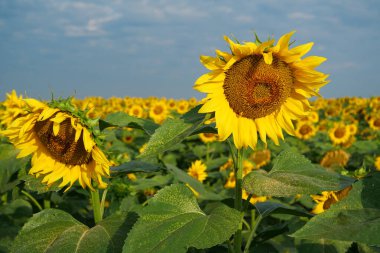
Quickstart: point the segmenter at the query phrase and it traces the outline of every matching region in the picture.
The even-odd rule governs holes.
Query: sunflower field
[[[303,56],[311,50],[313,43],[295,46],[291,41],[292,32],[281,37],[276,43],[272,40],[240,43],[225,36],[230,52],[216,50],[216,56],[200,56],[201,63],[210,71],[196,79],[194,88],[207,96],[203,100],[189,99],[115,97],[60,98],[44,101],[22,96],[11,90],[0,105],[0,252],[28,253],[57,252],[101,252],[146,253],[150,252],[255,253],[304,253],[365,253],[380,252],[380,97],[324,99],[317,93],[329,82],[328,75],[315,69],[327,59],[317,56]]]

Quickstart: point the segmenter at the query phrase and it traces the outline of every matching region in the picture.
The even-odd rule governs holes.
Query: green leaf
[[[20,150],[15,149],[13,145],[9,144],[0,144],[0,193],[6,192],[11,189],[21,181],[16,179],[11,182],[9,182],[13,174],[14,174],[19,170],[25,167],[31,158],[27,158],[17,159],[16,157]]]
[[[285,149],[274,161],[274,165],[272,169],[269,173],[263,170],[257,170],[252,172],[245,177],[243,181],[243,188],[248,192],[260,196],[276,196],[278,197],[289,196],[297,194],[315,194],[324,191],[335,191],[340,190],[352,184],[354,180],[348,177],[343,176],[334,172],[328,171],[321,167],[313,164],[306,158],[290,149],[289,149]]]
[[[39,178],[36,178],[35,176],[28,174],[20,177],[21,180],[25,181],[25,188],[30,191],[35,191],[39,194],[40,194],[52,191],[58,191],[62,188],[58,187],[58,182],[55,183],[48,187],[47,185],[42,183],[41,180],[43,179]]]
[[[264,217],[265,217],[273,213],[280,214],[289,214],[304,217],[309,217],[313,216],[313,215],[309,213],[302,210],[298,210],[297,208],[290,206],[286,205],[282,203],[270,201],[267,201],[263,202],[259,202],[255,204],[255,206],[259,213]]]
[[[155,172],[163,169],[162,167],[156,164],[152,164],[144,161],[136,160],[132,160],[134,161],[127,162],[122,164],[118,166],[112,167],[110,168],[111,172],[124,173],[146,172],[145,173],[151,172]]]
[[[350,247],[352,243],[350,242],[339,241],[335,241],[323,239],[318,239],[320,240],[312,240],[314,241],[306,240],[302,240],[298,246],[297,245],[298,252],[319,253],[321,252],[326,253],[346,253],[347,251]]]
[[[314,217],[303,227],[291,235],[295,237],[313,240],[318,239],[326,239],[346,241],[353,241],[371,245],[375,245],[380,246],[380,203],[379,199],[380,195],[380,173],[378,172],[371,176],[355,183],[348,196],[333,205],[326,211]]]
[[[160,253],[175,252],[177,253],[186,252],[189,247],[194,247],[198,249],[209,248],[213,246],[225,242],[237,230],[242,217],[241,213],[224,205],[220,204],[212,209],[209,215],[203,212],[198,205],[194,195],[186,186],[177,184],[165,188],[161,190],[149,201],[148,206],[141,211],[141,216],[130,232],[123,248],[123,253],[147,253],[151,252]]]
[[[178,119],[167,119],[155,132],[151,137],[143,153],[138,157],[143,159],[151,157],[164,152],[170,149],[175,145],[181,142],[190,135],[201,125],[205,118],[205,114],[199,114],[196,112],[200,109],[197,106]]]
[[[213,192],[206,190],[203,184],[194,178],[189,175],[184,171],[172,165],[168,164],[166,164],[168,171],[172,173],[175,178],[179,181],[190,185],[195,191],[199,193],[199,198],[201,199],[214,200],[222,200],[223,198],[222,196]]]
[[[140,129],[144,131],[149,135],[152,135],[154,132],[159,126],[150,120],[146,119],[143,119],[131,116],[126,113],[122,112],[117,112],[108,115],[105,120],[99,120],[99,127],[101,131],[105,129],[106,128],[115,126],[118,127],[128,127],[133,128]]]
[[[71,252],[76,253],[89,252],[93,253],[108,252],[120,252],[124,240],[128,231],[135,221],[137,216],[130,213],[127,215],[113,215],[100,222],[94,227],[90,229],[88,227],[76,220],[69,214],[63,211],[55,209],[46,209],[41,212],[36,214],[25,224],[20,233],[16,238],[12,250],[15,253],[20,252],[37,253],[48,252],[61,253]]]

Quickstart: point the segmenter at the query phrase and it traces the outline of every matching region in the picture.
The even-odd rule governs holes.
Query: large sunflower
[[[57,181],[61,180],[60,187],[68,186],[66,190],[70,188],[77,180],[83,188],[89,187],[93,190],[92,180],[96,181],[99,188],[104,188],[107,184],[103,182],[102,176],[108,176],[110,163],[96,144],[94,139],[87,126],[81,122],[80,118],[68,112],[58,108],[51,107],[43,103],[33,99],[24,99],[30,110],[26,116],[18,118],[10,125],[8,129],[2,132],[20,151],[18,158],[24,157],[33,154],[32,159],[32,167],[29,173],[38,177],[43,177],[42,182],[50,185]]]
[[[295,134],[292,120],[306,116],[310,106],[308,98],[317,95],[318,89],[326,84],[327,75],[314,69],[327,59],[316,56],[311,56],[301,59],[312,47],[313,43],[309,43],[289,49],[290,39],[294,31],[281,37],[275,46],[273,39],[262,43],[258,41],[254,42],[236,43],[226,36],[225,38],[231,49],[231,53],[216,50],[216,57],[208,56],[200,56],[201,63],[211,71],[196,80],[194,88],[199,91],[208,94],[205,102],[199,112],[204,113],[215,112],[216,124],[220,138],[224,140],[232,134],[236,148],[249,147],[255,148],[257,141],[257,132],[264,143],[268,135],[277,145],[279,142],[279,138],[283,139],[282,128],[291,135]]]

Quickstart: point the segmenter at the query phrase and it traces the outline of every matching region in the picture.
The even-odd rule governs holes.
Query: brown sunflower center
[[[164,110],[162,106],[155,106],[154,110],[153,110],[156,115],[158,115],[162,114],[162,113]]]
[[[375,125],[373,126],[380,127],[380,119],[376,119],[373,124]]]
[[[339,127],[335,130],[334,134],[336,138],[341,138],[345,135],[346,131],[347,130],[343,127]]]
[[[290,95],[293,84],[293,78],[291,69],[287,64],[274,56],[272,64],[266,64],[261,55],[250,55],[234,63],[230,69],[226,71],[226,76],[223,87],[225,96],[230,106],[236,114],[253,119],[260,118],[277,111]]]
[[[43,121],[37,121],[34,127],[34,130],[38,137],[40,141],[47,149],[50,155],[56,160],[62,163],[70,165],[76,165],[87,164],[92,160],[91,153],[88,153],[85,149],[83,139],[83,133],[77,142],[75,142],[75,134],[76,130],[72,127],[70,119],[65,119],[60,125],[59,133],[55,136],[53,133],[53,122],[48,119]]]
[[[311,132],[312,132],[312,128],[308,125],[302,125],[299,132],[300,132],[301,135],[305,135]]]

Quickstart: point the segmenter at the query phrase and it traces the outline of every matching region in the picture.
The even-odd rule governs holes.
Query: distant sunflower
[[[42,183],[50,185],[57,181],[62,180],[59,186],[62,187],[69,185],[66,190],[70,188],[77,180],[83,188],[88,187],[93,190],[92,180],[96,181],[99,188],[104,188],[108,185],[102,181],[102,176],[109,176],[109,167],[111,164],[96,144],[94,139],[87,125],[83,124],[80,118],[67,111],[43,103],[33,99],[25,99],[26,104],[29,106],[30,112],[26,115],[17,119],[10,125],[8,129],[2,132],[20,151],[18,158],[24,157],[33,154],[31,162],[32,166],[29,173],[38,177],[43,177]]]
[[[379,156],[377,157],[376,157],[374,165],[375,165],[376,170],[380,171],[380,156]]]
[[[205,164],[201,163],[203,162],[199,160],[195,160],[197,161],[193,162],[188,170],[188,174],[192,177],[201,182],[202,182],[207,178],[208,174],[206,171],[207,168]]]
[[[259,196],[253,195],[250,199],[249,203],[250,202],[253,206],[254,205],[259,202],[264,202],[268,200],[268,197],[264,196]],[[242,195],[242,199],[246,200],[248,198],[249,194],[244,190],[243,189]]]
[[[166,118],[169,112],[165,101],[156,101],[158,102],[154,102],[150,108],[149,113],[150,118],[152,118],[153,119],[155,123],[162,123]]]
[[[215,112],[216,124],[220,139],[225,141],[232,133],[236,148],[240,148],[249,146],[253,148],[257,145],[257,132],[262,141],[266,142],[267,136],[279,145],[279,138],[284,139],[282,129],[293,135],[294,131],[293,120],[306,116],[310,105],[308,99],[313,96],[318,95],[317,90],[326,84],[327,75],[314,69],[327,59],[322,57],[312,56],[301,59],[312,47],[312,42],[289,49],[290,39],[294,32],[290,32],[281,37],[275,46],[273,39],[262,43],[258,41],[254,42],[236,43],[224,36],[231,49],[231,53],[216,50],[216,57],[206,56],[200,56],[201,63],[211,71],[196,80],[194,88],[199,91],[207,94],[206,101],[199,112],[204,113]]]
[[[186,113],[189,109],[189,105],[188,101],[184,100],[182,100],[178,102],[177,105],[177,111],[179,114],[183,114]]]
[[[352,188],[352,186],[350,186],[338,191],[325,191],[323,192],[319,195],[311,195],[312,199],[318,204],[313,208],[312,213],[317,214],[321,213],[330,208],[331,205],[341,200],[348,195],[348,194]]]
[[[349,141],[351,136],[350,130],[346,125],[342,124],[335,124],[335,126],[331,129],[329,131],[329,136],[332,142],[336,145],[343,144]]]
[[[372,116],[368,121],[368,123],[371,129],[376,130],[380,130],[380,116]]]
[[[300,121],[297,125],[295,132],[295,135],[299,138],[304,140],[308,140],[309,139],[315,135],[317,131],[313,124],[312,124],[307,121]]]
[[[349,160],[350,156],[348,153],[343,150],[332,150],[334,151],[330,151],[325,154],[320,163],[322,167],[330,168],[334,166],[338,166],[345,167],[347,164]]]
[[[128,114],[135,117],[139,118],[143,118],[144,116],[144,109],[142,108],[143,107],[137,104],[135,104],[131,106],[128,111]]]
[[[217,134],[211,133],[200,133],[199,136],[202,142],[204,143],[208,143],[213,142],[217,140],[218,140],[218,138]]]
[[[266,165],[270,162],[271,157],[271,153],[269,149],[265,149],[263,150],[258,150],[252,153],[251,157],[250,155],[250,160],[254,163],[254,167],[257,169],[262,167]]]
[[[15,90],[12,90],[12,92],[6,94],[6,99],[2,104],[5,108],[4,112],[0,110],[0,124],[6,126],[10,125],[15,119],[24,115],[28,113],[27,112],[24,108],[25,107],[25,103],[23,99],[22,100],[22,95],[18,96]]]

